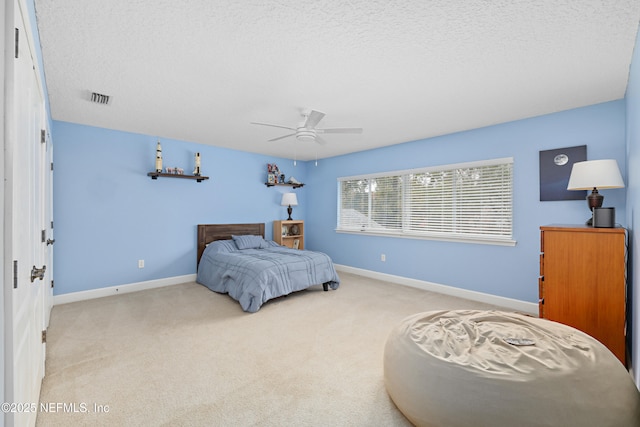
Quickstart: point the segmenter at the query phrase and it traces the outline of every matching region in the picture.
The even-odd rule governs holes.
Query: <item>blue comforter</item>
[[[266,248],[222,251],[214,245],[209,245],[205,250],[198,265],[197,282],[218,293],[226,293],[239,302],[245,312],[256,312],[262,304],[271,299],[305,289],[313,285],[326,284],[334,290],[338,288],[340,281],[329,255],[319,252],[292,249],[274,244]]]

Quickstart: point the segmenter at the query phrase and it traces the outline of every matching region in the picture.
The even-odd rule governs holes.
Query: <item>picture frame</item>
[[[295,239],[293,242],[293,249],[299,249],[300,240],[299,239]]]
[[[586,199],[586,191],[575,191],[567,190],[567,187],[573,164],[587,159],[587,145],[568,147],[556,149],[539,151],[539,162],[540,174],[539,178],[540,186],[540,201],[581,200]]]

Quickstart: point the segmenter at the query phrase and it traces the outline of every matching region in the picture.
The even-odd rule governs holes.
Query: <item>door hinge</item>
[[[52,161],[50,165],[50,170],[53,171],[54,169],[54,165]]]
[[[51,288],[54,288],[54,280],[51,280]]]
[[[41,242],[44,243],[46,242],[46,230],[44,229],[42,230],[41,231]]]
[[[19,56],[19,29],[17,28],[15,28],[15,58],[17,59]]]
[[[51,225],[50,226],[53,231],[54,226],[54,222],[52,221],[51,220]]]
[[[41,129],[41,143],[46,143],[46,131],[43,129]]]
[[[46,265],[43,265],[43,267],[39,269],[34,265],[31,272],[31,281],[32,283],[37,279],[43,280],[46,270]]]
[[[42,330],[42,342],[43,344],[46,343],[47,339],[47,332],[46,330]]]
[[[13,275],[14,273],[13,280],[13,285],[14,289],[18,287],[18,262],[19,261],[15,260],[13,262]]]

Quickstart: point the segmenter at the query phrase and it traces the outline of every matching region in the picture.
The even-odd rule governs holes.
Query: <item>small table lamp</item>
[[[587,201],[590,209],[593,213],[594,208],[598,208],[602,207],[604,197],[598,193],[598,189],[623,188],[625,185],[615,159],[605,159],[603,160],[582,161],[574,163],[572,169],[567,189],[570,190],[593,190],[587,197]],[[592,218],[587,221],[586,225],[592,225]]]
[[[298,206],[297,197],[295,193],[285,193],[282,195],[281,206],[288,206],[287,210],[288,214],[289,215],[287,220],[292,220],[291,213],[292,215],[292,206]]]

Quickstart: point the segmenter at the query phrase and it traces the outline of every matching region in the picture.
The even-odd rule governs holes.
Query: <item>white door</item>
[[[14,0],[14,22],[18,41],[16,50],[7,60],[7,90],[5,148],[5,223],[5,266],[9,265],[11,279],[9,292],[5,292],[5,383],[5,401],[16,406],[16,410],[5,414],[6,425],[31,426],[35,424],[37,411],[25,410],[26,405],[37,405],[44,371],[44,346],[42,342],[42,333],[45,320],[44,291],[45,281],[31,276],[45,265],[46,244],[43,239],[46,203],[46,195],[43,152],[41,137],[45,115],[42,89],[34,64],[27,21],[22,19],[29,16],[27,10],[22,11],[23,1]]]
[[[44,135],[45,141],[41,146],[43,163],[40,168],[43,172],[43,185],[44,189],[43,200],[43,211],[44,219],[43,230],[48,230],[45,232],[44,253],[44,262],[46,266],[45,276],[43,286],[44,297],[43,330],[46,330],[49,324],[50,315],[53,304],[53,245],[55,240],[53,231],[54,227],[53,214],[53,145],[47,128],[45,127]]]

